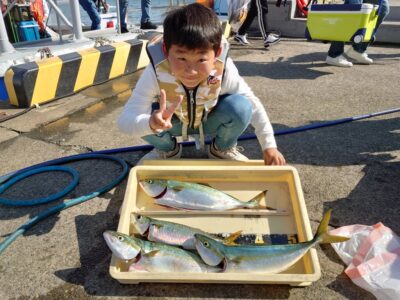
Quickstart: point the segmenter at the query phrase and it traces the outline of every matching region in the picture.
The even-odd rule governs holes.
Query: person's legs
[[[333,42],[332,42],[328,52],[328,57],[327,55],[326,62],[327,64],[342,67],[351,67],[353,64],[349,61],[343,56],[345,42],[339,42],[335,41]]]
[[[220,96],[217,106],[210,112],[206,121],[203,126],[205,134],[215,136],[215,146],[220,150],[227,150],[236,146],[238,139],[250,123],[252,112],[252,106],[249,100],[244,96],[237,94],[227,95]]]
[[[175,147],[175,143],[176,143],[175,139],[171,133],[170,131],[165,131],[159,134],[155,134],[147,135],[142,137],[145,141],[152,145],[157,149],[161,151],[166,152],[172,151]]]
[[[343,42],[339,42],[333,41],[331,44],[331,45],[328,52],[328,56],[332,57],[333,58],[337,57],[343,54],[344,51],[344,47],[345,43]]]
[[[157,29],[157,25],[156,25],[150,21],[150,14],[151,4],[151,0],[141,0],[141,9],[142,13],[141,20],[141,24],[140,28],[145,30],[150,29]]]
[[[141,23],[146,23],[150,21],[150,10],[151,0],[141,0],[141,13],[142,11],[141,19]]]
[[[220,158],[224,158],[240,160],[246,160],[247,158],[236,150],[237,140],[250,123],[252,112],[252,107],[250,101],[242,95],[235,94],[233,95],[224,95],[219,98],[217,106],[209,113],[207,120],[203,122],[203,126],[204,134],[215,137],[214,141],[210,147],[213,146],[213,157]],[[179,158],[181,154],[181,146],[177,144],[175,137],[182,135],[182,122],[175,116],[171,119],[172,128],[159,134],[153,134],[141,137],[146,141],[155,147],[155,150],[147,154],[143,159],[175,158]],[[199,129],[188,128],[188,135],[199,134]]]
[[[256,0],[255,3],[257,10],[258,24],[260,28],[261,34],[264,40],[265,46],[275,43],[279,41],[279,38],[277,38],[273,36],[269,37],[268,26],[268,22],[267,18],[268,10],[268,4],[267,0]]]
[[[249,10],[245,20],[241,26],[238,31],[238,35],[242,36],[246,34],[256,15],[257,15],[257,11],[256,0],[251,0]]]
[[[139,160],[138,164],[141,164],[143,160],[166,159],[180,159],[182,151],[182,146],[177,143],[175,136],[181,136],[181,124],[178,118],[174,116],[172,120],[173,127],[169,131],[165,131],[159,134],[153,134],[141,137],[150,144],[154,146],[154,149],[145,155]]]
[[[119,0],[120,19],[121,32],[124,33],[128,32],[127,26],[126,19],[128,4],[128,0]]]
[[[389,13],[390,11],[389,1],[387,0],[383,0],[381,6],[382,6],[378,18],[375,28],[375,34],[378,29],[380,25]],[[370,41],[368,42],[364,42],[356,44],[356,43],[353,44],[353,48],[356,52],[360,53],[364,53],[371,42]],[[365,0],[364,3],[379,4],[379,0]],[[356,1],[358,0],[354,0],[352,1]]]
[[[83,9],[86,11],[92,22],[91,26],[91,30],[95,30],[100,29],[100,27],[101,19],[96,7],[95,3],[91,0],[79,0],[79,2]]]
[[[351,67],[352,63],[350,62],[343,56],[345,43],[340,41],[332,41],[330,47],[328,51],[328,56],[326,59],[326,63],[333,65],[345,67]],[[357,4],[354,2],[360,2],[363,0],[345,0],[344,4]]]

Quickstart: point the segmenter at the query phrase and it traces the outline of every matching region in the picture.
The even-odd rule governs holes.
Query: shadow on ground
[[[363,165],[362,171],[364,175],[362,179],[347,197],[331,202],[324,203],[324,211],[332,207],[336,217],[330,223],[335,226],[340,226],[357,223],[370,225],[381,222],[400,234],[400,220],[397,216],[400,212],[400,208],[397,204],[398,202],[400,175],[400,162],[393,157],[390,152],[400,150],[400,117],[388,119],[371,119],[288,135],[278,137],[277,141],[289,164],[300,164],[307,165],[340,167],[344,166]],[[278,125],[275,130],[285,129]]]
[[[235,60],[235,64],[240,72],[240,76],[250,77],[259,76],[276,80],[280,79],[287,80],[293,80],[302,79],[313,80],[321,76],[334,74],[329,71],[324,71],[320,68],[325,67],[330,68],[331,66],[327,65],[325,61],[327,54],[326,52],[312,52],[310,53],[302,54],[287,58],[282,56],[272,62],[261,62],[241,61]],[[388,64],[391,59],[396,61],[400,59],[400,54],[371,54],[370,57],[375,60],[375,63],[380,64]],[[237,50],[244,54],[249,53],[255,49],[247,49],[243,50]]]

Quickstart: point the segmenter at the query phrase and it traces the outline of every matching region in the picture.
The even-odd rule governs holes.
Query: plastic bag
[[[236,32],[238,31],[240,27],[243,23],[247,16],[250,0],[229,0],[228,3],[228,19],[233,31]]]
[[[345,242],[332,244],[334,249],[348,267],[346,268],[345,272],[355,284],[367,290],[373,294],[379,299],[391,299],[395,300],[400,299],[400,238],[389,228],[380,223],[371,226],[361,225],[354,225],[341,227],[332,231],[330,234],[351,237],[351,239]]]

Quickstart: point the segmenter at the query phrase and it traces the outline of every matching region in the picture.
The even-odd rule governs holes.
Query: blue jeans
[[[120,22],[121,28],[127,28],[126,19],[127,10],[128,6],[128,0],[119,0],[119,4],[120,18]]]
[[[220,97],[216,106],[209,114],[207,120],[203,124],[204,134],[215,137],[215,144],[219,150],[226,150],[236,145],[238,139],[250,123],[252,112],[252,106],[249,100],[244,96],[237,94],[231,95],[224,95]],[[167,152],[173,150],[175,146],[175,136],[181,136],[182,132],[182,124],[178,118],[174,116],[171,121],[173,127],[170,129],[159,134],[152,134],[141,137],[146,141],[154,146],[156,149]],[[188,128],[188,135],[200,133],[198,129]]]
[[[145,23],[150,21],[150,10],[151,0],[141,0],[141,9],[142,13],[141,18],[141,23]]]
[[[79,2],[82,7],[87,13],[91,20],[92,21],[91,30],[95,30],[100,29],[101,18],[97,10],[96,4],[91,0],[79,0]]]
[[[344,53],[344,48],[345,42],[336,42],[336,41],[331,43],[330,50],[329,48],[328,55],[331,57],[337,57]],[[381,10],[379,15],[375,29],[377,30],[380,25],[389,13],[390,9],[388,0],[382,0],[381,6]],[[361,43],[353,43],[352,45],[354,50],[360,53],[364,53],[371,42],[363,42]],[[378,4],[380,0],[345,0],[345,4],[358,4],[365,3]]]

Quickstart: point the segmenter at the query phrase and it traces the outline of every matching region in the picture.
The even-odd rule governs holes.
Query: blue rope
[[[0,254],[19,236],[36,224],[47,217],[73,206],[82,203],[110,190],[121,182],[126,176],[128,174],[129,168],[126,162],[122,159],[116,157],[100,154],[91,154],[82,154],[55,160],[58,164],[85,159],[105,159],[112,160],[120,164],[122,168],[122,170],[118,177],[111,182],[98,189],[98,190],[86,195],[72,199],[48,209],[33,217],[8,236],[4,241],[0,243]],[[19,171],[14,173],[6,178],[16,182],[14,178],[24,173]],[[26,168],[31,170],[34,175],[36,173],[35,168]],[[41,165],[47,165],[50,163],[47,162]],[[76,174],[79,174],[75,171]]]

